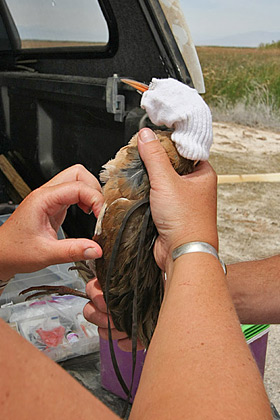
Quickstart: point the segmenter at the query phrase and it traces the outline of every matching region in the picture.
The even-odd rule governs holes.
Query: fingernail
[[[91,248],[87,248],[84,252],[84,258],[87,259],[95,259],[99,256],[98,255],[96,248],[92,247]]]
[[[157,139],[156,135],[151,129],[147,128],[142,128],[138,134],[139,137],[142,142],[145,143],[155,140]]]

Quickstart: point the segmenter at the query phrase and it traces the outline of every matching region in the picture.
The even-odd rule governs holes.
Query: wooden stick
[[[14,168],[5,156],[3,154],[1,155],[0,156],[0,169],[18,193],[23,200],[31,191],[31,190],[21,177]]]
[[[248,174],[226,175],[218,175],[218,184],[230,184],[234,183],[253,182],[280,182],[280,173],[269,173],[265,174]]]

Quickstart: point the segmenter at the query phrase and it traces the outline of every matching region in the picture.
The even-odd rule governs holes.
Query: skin
[[[7,280],[17,273],[35,271],[52,264],[78,261],[87,258],[99,258],[102,254],[102,250],[98,244],[88,239],[73,239],[57,240],[57,231],[65,218],[68,206],[76,203],[86,213],[93,211],[97,218],[103,202],[103,198],[100,185],[94,176],[81,165],[75,165],[62,172],[38,189],[31,192],[10,217],[0,228],[1,241],[0,258],[0,280]]]
[[[241,323],[248,324],[276,324],[280,324],[280,283],[279,279],[280,267],[280,254],[272,257],[257,261],[251,261],[234,264],[228,266],[227,284]]]
[[[151,184],[151,209],[159,234],[154,251],[157,262],[167,273],[166,291],[157,326],[148,351],[139,387],[131,413],[131,419],[160,418],[212,418],[267,419],[271,418],[267,397],[257,368],[241,332],[239,321],[229,294],[224,275],[220,265],[214,257],[203,253],[184,255],[173,262],[171,256],[172,250],[183,243],[198,240],[207,242],[218,248],[218,241],[216,223],[216,176],[208,163],[199,164],[198,171],[188,177],[179,177],[171,168],[166,156],[150,134],[146,129],[144,134],[153,139],[148,143],[138,140],[138,148],[147,168]],[[96,279],[88,284],[87,291],[94,300],[86,306],[84,311],[89,320],[95,321],[99,316],[100,335],[106,338],[106,316],[102,313],[103,307],[102,295]],[[119,347],[130,350],[130,343],[123,334],[113,329],[113,337],[119,340]]]
[[[251,419],[266,419],[271,418],[268,402],[260,376],[240,329],[239,321],[228,291],[223,270],[215,257],[202,253],[184,255],[173,262],[171,256],[172,250],[183,243],[195,240],[208,242],[217,248],[218,240],[216,225],[216,176],[209,164],[204,163],[200,166],[200,170],[189,177],[178,177],[171,168],[167,158],[160,148],[157,141],[152,140],[152,135],[146,131],[143,139],[138,142],[139,151],[148,171],[151,184],[151,204],[152,212],[160,237],[155,246],[155,257],[167,274],[167,284],[158,324],[147,355],[139,387],[131,413],[131,419],[161,418],[166,419],[173,417],[198,419],[205,418],[221,419],[228,418]],[[164,203],[172,203],[172,207]]]
[[[280,264],[280,255],[276,255],[269,258],[255,261],[249,261],[228,265],[226,279],[228,288],[236,311],[241,324],[280,324],[280,284],[279,280]],[[95,279],[87,284],[87,293],[91,298],[91,302],[85,307],[84,312],[87,319],[98,326],[99,333],[102,338],[108,340],[108,336],[106,306],[100,286],[97,279]],[[118,340],[118,347],[124,351],[131,351],[132,347],[131,342],[127,337],[125,333],[116,330],[111,321],[113,339]],[[138,342],[138,350],[143,349],[142,343]]]
[[[167,273],[166,291],[157,326],[149,348],[140,383],[131,414],[130,419],[208,418],[215,419],[232,418],[262,420],[271,419],[269,403],[258,371],[240,329],[239,321],[229,294],[224,275],[218,260],[213,256],[201,253],[184,255],[173,262],[171,256],[172,250],[183,243],[195,240],[205,241],[218,248],[216,221],[216,175],[208,163],[201,164],[193,175],[181,178],[174,171],[163,149],[151,130],[142,129],[138,142],[139,151],[148,171],[151,184],[151,209],[159,234],[154,250],[157,262]],[[0,321],[1,344],[0,349],[0,398],[1,414],[5,419],[24,418],[80,419],[87,418],[113,419],[117,417],[78,384],[57,365],[43,355],[9,328],[4,322]],[[1,231],[4,240],[12,242],[7,233],[13,238],[20,238],[12,249],[13,256],[9,257],[7,249],[1,254],[0,279],[8,278],[19,266],[12,268],[1,259],[10,258],[10,264],[14,263],[15,256],[19,257],[24,268],[36,270],[45,263],[66,261],[74,255],[66,244],[62,252],[54,234],[65,215],[66,207],[74,202],[86,209],[94,208],[96,216],[102,201],[99,188],[94,186],[88,190],[90,180],[79,181],[76,176],[74,181],[64,181],[44,187],[18,210],[8,227]],[[89,248],[94,247],[97,256],[102,254],[90,240],[80,246],[76,255],[80,257]],[[50,249],[57,247],[57,253]],[[32,252],[26,250],[31,246]]]

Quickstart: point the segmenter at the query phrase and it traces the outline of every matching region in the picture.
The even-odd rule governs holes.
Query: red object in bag
[[[47,331],[40,328],[36,331],[39,335],[44,343],[49,347],[55,347],[62,343],[65,333],[65,329],[62,325],[51,330]]]

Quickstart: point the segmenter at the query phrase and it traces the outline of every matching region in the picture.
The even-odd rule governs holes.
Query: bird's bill
[[[143,83],[130,79],[121,79],[122,82],[131,86],[141,93],[142,93],[148,90],[149,88],[149,86]]]

